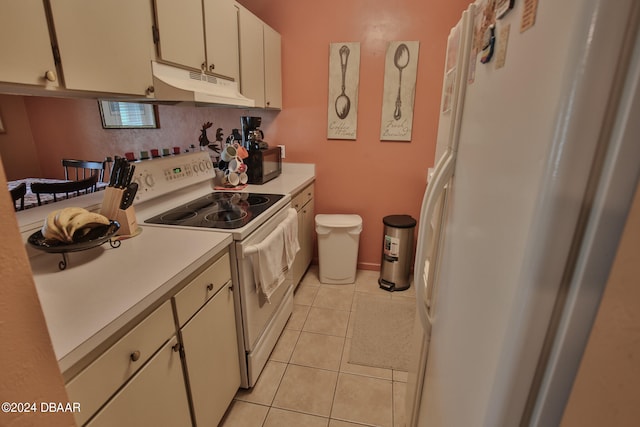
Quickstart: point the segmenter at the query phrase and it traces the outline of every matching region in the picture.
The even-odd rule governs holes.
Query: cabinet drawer
[[[147,360],[176,332],[170,303],[168,300],[112,346],[68,383],[66,387],[70,401],[80,402],[82,411],[75,414],[77,423],[81,425],[99,408],[106,402],[113,393],[144,365]]]
[[[231,279],[230,258],[227,252],[185,287],[174,296],[176,308],[177,319],[181,327],[221,288]]]
[[[292,198],[292,205],[295,209],[299,211],[304,205],[314,198],[314,184],[310,184],[310,185],[306,187],[296,195]]]
[[[184,427],[192,425],[179,352],[175,350],[178,340],[174,336],[153,357],[107,404],[87,425],[87,427],[171,426]]]

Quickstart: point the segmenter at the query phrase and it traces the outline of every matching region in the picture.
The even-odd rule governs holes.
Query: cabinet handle
[[[130,360],[134,362],[139,360],[141,355],[140,351],[138,349],[130,354]]]
[[[231,285],[233,284],[229,285],[228,289],[231,291],[233,290],[233,285]]]
[[[215,69],[215,64],[211,64],[210,66],[209,64],[209,70],[212,71]]]
[[[209,283],[211,284],[208,284],[206,288],[207,288],[208,291],[212,291],[214,287],[213,283]]]
[[[179,352],[180,348],[181,348],[180,343],[176,343],[175,345],[171,347],[174,352]]]
[[[267,101],[266,104],[268,106],[270,106],[270,101]]]
[[[203,72],[206,71],[207,67],[206,62],[203,62],[201,65],[201,69]]]
[[[148,86],[148,88],[146,90],[146,94],[148,95],[153,94],[155,90],[154,86]]]
[[[45,79],[51,82],[52,82],[56,81],[57,77],[55,72],[51,70],[47,70],[44,75]]]

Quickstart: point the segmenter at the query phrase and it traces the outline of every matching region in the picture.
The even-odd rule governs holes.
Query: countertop
[[[233,241],[230,233],[146,226],[141,224],[141,235],[122,241],[121,247],[113,248],[107,244],[86,251],[67,254],[69,266],[61,272],[57,264],[63,257],[59,254],[42,253],[27,246],[36,287],[56,356],[63,374],[89,358],[116,334],[121,333],[133,321],[144,315],[209,260],[225,249]],[[311,164],[283,163],[283,175],[263,185],[249,185],[242,191],[294,195],[315,180],[315,167]],[[71,206],[80,206],[94,210],[99,208],[104,192],[90,194],[17,213],[18,223],[25,242],[29,235],[40,228],[43,220],[51,210]]]

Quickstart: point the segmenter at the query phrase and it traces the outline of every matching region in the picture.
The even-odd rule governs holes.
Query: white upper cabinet
[[[236,11],[232,0],[185,0],[181,1],[169,0],[155,0],[158,43],[158,57],[164,61],[186,67],[210,72],[219,75],[237,80],[239,76],[239,59],[237,33],[237,22]]]
[[[206,67],[202,5],[202,0],[155,0],[156,12],[156,24],[159,37],[158,44],[158,57],[165,61],[197,69]]]
[[[241,93],[246,97],[253,99],[257,107],[265,107],[264,80],[264,61],[263,38],[263,23],[259,18],[242,6],[238,5],[239,15],[238,14],[239,30],[240,58],[240,81]]]
[[[240,73],[241,92],[245,96],[255,100],[256,107],[271,108],[278,109],[282,108],[281,57],[281,38],[278,33],[241,5],[237,4],[239,13]]]
[[[55,87],[59,86],[52,50],[46,16],[42,0],[21,0],[19,1],[4,1],[0,3],[0,55],[2,62],[0,69],[0,82],[14,83]]]
[[[233,0],[203,0],[204,9],[205,37],[206,54],[208,69],[210,72],[233,78],[235,81],[239,81],[240,76],[239,69],[239,57],[237,8],[235,8]]]
[[[264,25],[264,41],[265,93],[265,107],[278,109],[282,108],[282,82],[281,59],[281,35],[267,25]]]
[[[151,60],[155,58],[152,29],[153,22],[150,4],[145,0],[115,0],[105,1],[67,0],[50,0],[52,15],[60,58],[64,84],[66,89],[128,94],[147,94],[147,89],[153,84],[151,70]]]

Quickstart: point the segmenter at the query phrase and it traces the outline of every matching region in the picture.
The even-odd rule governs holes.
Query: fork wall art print
[[[419,41],[397,41],[389,43],[385,60],[385,73],[380,137],[381,141],[411,141],[412,127],[419,45]]]
[[[346,139],[355,140],[357,133],[357,116],[358,94],[360,59],[360,42],[351,42],[349,43],[331,43],[329,54],[329,73],[328,114],[327,135],[328,139]]]

